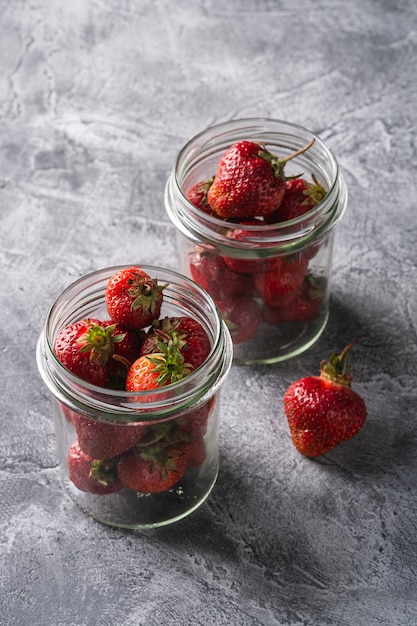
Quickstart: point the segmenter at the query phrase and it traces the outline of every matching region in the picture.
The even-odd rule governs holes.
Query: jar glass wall
[[[232,121],[209,128],[190,140],[180,152],[166,186],[165,197],[166,210],[177,231],[177,249],[180,271],[191,277],[210,293],[229,327],[234,345],[234,361],[241,363],[270,363],[284,360],[301,353],[313,344],[324,330],[328,317],[334,233],[346,207],[347,191],[334,154],[322,140],[307,129],[281,121],[256,118]],[[224,153],[232,144],[245,140],[257,142],[281,158],[285,158],[314,140],[313,146],[288,162],[285,169],[286,177],[305,176],[320,183],[326,189],[323,199],[307,212],[289,221],[249,223],[222,219],[200,210],[187,199],[186,194],[198,182],[211,180]]]
[[[108,319],[104,297],[107,281],[120,267],[107,268],[85,276],[68,287],[52,305],[37,345],[37,362],[40,373],[51,394],[56,429],[58,453],[63,483],[73,500],[87,513],[99,521],[120,527],[147,528],[169,524],[191,513],[205,501],[215,483],[218,471],[218,444],[219,394],[230,367],[232,358],[232,346],[230,336],[211,298],[196,284],[177,273],[162,268],[139,265],[160,284],[166,284],[160,317],[190,316],[200,322],[210,339],[211,352],[203,364],[184,378],[167,386],[148,391],[134,392],[98,387],[82,380],[66,369],[56,357],[53,347],[56,336],[63,327],[85,318]],[[121,465],[127,463],[127,457],[139,451],[144,454],[178,454],[187,460],[177,482],[171,487],[155,491],[142,491],[123,487],[118,477]],[[76,462],[80,468],[86,456],[97,477],[112,476],[101,489],[99,479],[87,486],[71,472],[71,464]],[[111,441],[111,451],[103,453],[102,436]]]

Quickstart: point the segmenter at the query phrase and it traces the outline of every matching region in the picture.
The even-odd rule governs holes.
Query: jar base
[[[273,325],[262,323],[254,340],[250,340],[243,343],[234,345],[233,363],[242,365],[263,364],[270,364],[282,362],[300,355],[314,345],[325,329],[329,316],[328,310],[313,322],[303,323],[284,323]]]
[[[81,492],[70,481],[64,480],[64,486],[70,497],[81,510],[96,521],[109,526],[134,530],[143,530],[167,526],[187,517],[199,508],[207,499],[216,483],[218,472],[218,467],[210,482],[206,479],[199,489],[195,488],[199,477],[189,476],[188,481],[182,481],[166,492],[153,494],[147,493],[137,493],[127,489],[105,496]]]

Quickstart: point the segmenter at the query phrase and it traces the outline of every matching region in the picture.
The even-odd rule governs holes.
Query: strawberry
[[[261,258],[229,257],[224,257],[225,263],[234,271],[248,274],[265,271],[273,265],[275,259]],[[227,235],[231,240],[240,242],[244,241],[253,243],[253,240],[265,238],[265,231],[245,229],[244,226],[257,226],[262,225],[262,221],[254,219],[241,221],[242,228],[238,228],[230,229]]]
[[[203,437],[199,437],[191,441],[183,446],[182,451],[185,456],[187,467],[193,467],[195,468],[201,466],[207,458],[207,454],[205,441]]]
[[[348,358],[349,352],[354,343],[352,342],[339,354],[334,353],[329,360],[321,362],[320,376],[310,376],[300,379],[289,386],[284,395],[283,402],[293,443],[299,452],[310,457],[316,457],[323,454],[342,442],[351,438],[362,428],[367,416],[367,409],[364,401],[351,387],[352,374],[348,372]]]
[[[271,264],[267,271],[259,273],[253,275],[253,281],[259,294],[268,305],[279,306],[288,304],[297,293],[304,281],[306,275],[308,263],[307,259],[301,255],[293,254],[286,257],[276,257],[274,261],[274,265]]]
[[[185,454],[175,446],[165,446],[156,444],[145,448],[135,447],[122,455],[118,462],[117,471],[120,482],[125,486],[137,492],[154,493],[159,493],[168,490],[178,482],[185,472],[187,465],[187,458]]]
[[[268,215],[266,219],[268,223],[283,222],[294,219],[303,215],[309,211],[325,197],[326,192],[323,186],[319,183],[313,174],[313,183],[308,182],[302,178],[297,178],[286,180],[284,197],[278,209],[272,213]]]
[[[125,389],[125,383],[128,370],[131,364],[140,354],[141,349],[145,336],[144,330],[128,328],[118,323],[113,324],[111,321],[105,321],[101,323],[105,327],[114,325],[116,335],[121,335],[123,338],[114,345],[114,352],[108,363],[108,379],[106,387],[120,390]]]
[[[226,264],[224,257],[208,251],[197,251],[191,256],[189,265],[191,277],[212,296],[214,300],[223,300],[232,297],[245,294],[252,289],[252,280],[250,275],[235,271]]]
[[[233,343],[236,344],[247,341],[255,336],[260,322],[260,308],[256,300],[249,296],[240,296],[240,297],[217,303],[223,319],[229,329]]]
[[[141,439],[145,432],[145,427],[142,425],[124,425],[101,422],[94,420],[73,412],[72,417],[81,450],[94,459],[106,460],[114,458],[134,445]]]
[[[168,346],[170,342],[177,347],[186,362],[194,369],[200,366],[206,359],[210,353],[211,345],[209,337],[201,324],[196,320],[187,316],[180,317],[165,317],[164,319],[155,321],[149,330],[142,346],[141,352],[142,356],[157,351],[159,341]]]
[[[192,410],[184,416],[180,417],[178,420],[180,427],[185,433],[189,434],[194,438],[203,437],[206,432],[208,422],[211,412],[214,408],[215,399],[213,398],[197,408]]]
[[[113,322],[118,322],[130,328],[142,329],[148,326],[159,316],[163,298],[163,290],[166,285],[159,286],[157,280],[152,278],[138,266],[133,266],[117,271],[108,281],[105,292],[105,299],[108,312]]]
[[[110,461],[102,461],[94,459],[87,454],[80,448],[78,440],[76,440],[69,449],[67,459],[69,478],[79,490],[93,494],[102,495],[113,493],[122,489],[123,487],[118,478],[116,464]]]
[[[98,319],[87,318],[66,326],[59,331],[54,343],[54,351],[59,361],[74,374],[86,381],[99,386],[106,386],[109,376],[108,366],[109,360],[115,351],[115,345],[123,340],[124,334],[116,334],[116,325],[103,325]]]
[[[189,364],[185,363],[181,354],[177,348],[170,343],[169,345],[163,345],[160,341],[158,347],[161,351],[141,356],[132,364],[128,372],[126,382],[126,391],[144,391],[156,389],[182,379],[190,373],[191,369]]]
[[[211,208],[208,202],[207,197],[208,192],[211,185],[213,181],[213,177],[209,180],[201,181],[193,185],[185,194],[186,197],[192,204],[203,212],[210,215],[217,215]]]
[[[287,302],[283,299],[284,303],[278,306],[272,306],[265,303],[262,312],[262,318],[264,322],[271,324],[277,324],[286,322],[297,323],[303,323],[315,320],[319,314],[324,292],[324,285],[323,281],[312,276],[307,276],[297,293]]]
[[[313,143],[312,141],[303,148],[283,159],[277,157],[260,144],[250,141],[241,141],[234,144],[223,154],[208,192],[207,197],[210,207],[222,218],[249,218],[257,216],[265,216],[276,210],[282,202],[285,190],[285,181],[284,168],[287,161],[308,149]]]

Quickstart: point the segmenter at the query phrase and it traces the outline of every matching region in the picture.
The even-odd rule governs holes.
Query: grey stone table
[[[411,0],[174,0],[0,0],[0,222],[1,296],[0,355],[1,404],[0,473],[0,624],[6,626],[152,626],[157,624],[335,626],[401,626],[417,624],[417,428],[416,423],[417,309],[416,118],[417,4]],[[250,367],[234,365],[223,392],[220,440],[221,467],[218,481],[207,503],[185,521],[159,531],[138,533],[104,527],[83,514],[64,493],[59,482],[51,404],[35,364],[35,345],[49,306],[64,287],[87,271],[136,261],[176,268],[174,231],[163,206],[163,188],[178,150],[189,138],[209,125],[234,118],[256,116],[280,118],[307,126],[328,142],[337,155],[349,189],[349,207],[337,233],[330,321],[322,337],[307,353],[282,365]],[[292,447],[282,407],[282,396],[288,384],[305,373],[317,373],[320,360],[353,339],[358,342],[351,359],[356,373],[354,385],[368,405],[369,417],[360,435],[316,460],[305,459]]]

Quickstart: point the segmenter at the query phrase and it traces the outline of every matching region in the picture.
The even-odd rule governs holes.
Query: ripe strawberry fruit
[[[271,324],[278,324],[287,322],[294,323],[303,323],[315,320],[319,315],[325,289],[325,281],[308,274],[297,293],[286,302],[284,298],[278,306],[269,305],[265,303],[262,310],[262,318],[264,322]]]
[[[171,344],[166,346],[161,343],[158,346],[159,352],[141,356],[132,364],[128,372],[126,382],[126,391],[143,391],[152,390],[175,382],[187,376],[191,371],[189,364],[185,363],[183,358],[178,349]]]
[[[159,341],[168,346],[170,343],[178,349],[186,362],[194,369],[198,367],[205,361],[209,354],[211,349],[210,340],[202,325],[196,319],[186,316],[179,317],[167,317],[155,321],[148,332],[141,349],[141,355],[151,354],[158,350]]]
[[[81,450],[94,459],[105,460],[112,459],[133,446],[141,439],[145,432],[145,427],[142,425],[123,425],[101,422],[94,420],[73,412],[72,417]]]
[[[232,340],[234,344],[241,343],[250,339],[256,335],[260,321],[260,308],[256,300],[249,296],[240,296],[235,298],[231,298],[226,301],[218,302],[217,303],[223,319],[229,329]]]
[[[175,446],[168,446],[156,444],[145,448],[136,447],[123,454],[118,462],[117,471],[120,482],[125,486],[137,492],[154,493],[162,492],[168,490],[178,482],[185,472],[187,465],[187,459],[185,454]]]
[[[207,251],[196,251],[190,258],[189,264],[191,276],[195,282],[196,282],[211,295],[214,300],[224,300],[234,296],[243,295],[249,292],[252,287],[252,280],[251,275],[236,271],[226,264],[224,257]]]
[[[123,340],[124,334],[116,334],[116,325],[103,325],[98,319],[88,318],[66,326],[58,334],[54,343],[54,351],[59,361],[74,374],[86,381],[99,386],[106,386],[109,376],[108,367],[109,361],[115,351],[115,345]]]
[[[283,159],[277,157],[260,144],[250,141],[241,141],[234,144],[223,154],[208,192],[207,197],[210,207],[222,218],[246,218],[268,215],[279,207],[283,198],[285,189],[285,181],[284,168],[287,161],[308,149],[312,145],[312,141],[307,146]]]
[[[108,362],[108,380],[106,384],[107,388],[117,389],[121,390],[125,389],[125,383],[128,370],[133,361],[140,355],[140,352],[145,336],[144,330],[128,328],[119,323],[114,323],[111,321],[105,321],[101,323],[103,327],[114,326],[114,333],[123,338],[114,345],[114,352]]]
[[[234,271],[248,274],[265,271],[273,266],[275,259],[261,258],[233,257],[224,257],[225,263]],[[244,242],[251,242],[253,246],[253,240],[264,238],[268,234],[261,230],[250,230],[244,226],[260,226],[265,223],[264,221],[252,219],[242,221],[239,228],[235,227],[230,229],[227,236],[233,241]]]
[[[294,219],[308,212],[325,197],[326,193],[324,188],[313,175],[313,184],[302,178],[298,178],[286,180],[285,185],[285,191],[283,200],[278,209],[266,217],[268,223],[283,222]]]
[[[159,317],[163,298],[163,290],[166,285],[158,285],[157,279],[152,278],[137,265],[119,270],[108,281],[105,292],[105,299],[108,312],[113,322],[118,322],[130,328],[142,329],[148,326]]]
[[[76,440],[69,449],[67,457],[68,470],[70,479],[79,490],[93,494],[102,495],[113,493],[122,489],[123,487],[118,478],[116,466],[115,462],[97,460],[91,457],[80,448],[78,440]]]
[[[348,373],[348,357],[353,341],[339,354],[334,353],[327,362],[322,361],[320,376],[308,376],[293,383],[285,392],[283,402],[293,443],[299,452],[310,457],[316,457],[323,454],[342,442],[351,438],[362,428],[367,416],[367,409],[364,401],[351,387],[352,374]]]
[[[268,305],[277,306],[282,306],[288,304],[297,293],[303,284],[307,271],[308,261],[303,255],[293,254],[286,257],[277,257],[274,259],[275,263],[270,265],[267,271],[254,274],[253,281],[259,294]]]
[[[186,193],[186,197],[192,204],[203,212],[210,215],[216,215],[214,211],[211,208],[208,202],[207,197],[208,192],[213,181],[213,177],[209,180],[201,181],[193,185]]]

